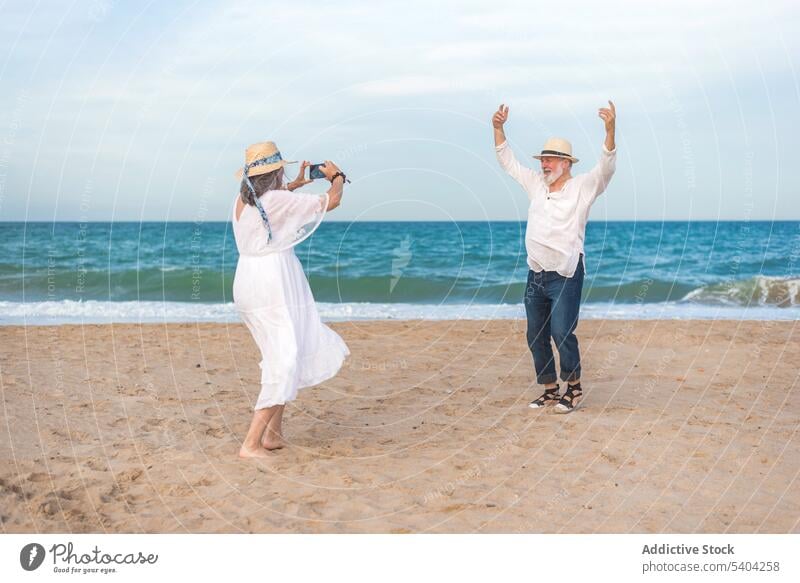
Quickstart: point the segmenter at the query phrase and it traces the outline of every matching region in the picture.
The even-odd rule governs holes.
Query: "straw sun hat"
[[[533,158],[541,160],[542,157],[546,156],[562,158],[571,160],[574,164],[580,160],[572,156],[572,148],[571,144],[568,140],[561,138],[549,138],[545,143],[541,152],[539,155],[533,155]]]
[[[253,177],[271,172],[288,164],[296,163],[298,161],[289,161],[283,160],[280,152],[274,142],[269,141],[250,145],[246,150],[245,161],[245,167],[248,168],[247,177]],[[236,173],[237,179],[241,180],[244,175],[244,168],[240,168]]]

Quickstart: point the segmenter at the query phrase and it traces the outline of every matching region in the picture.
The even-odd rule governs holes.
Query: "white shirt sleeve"
[[[616,164],[616,147],[609,151],[603,143],[602,150],[600,159],[593,169],[585,175],[582,187],[589,199],[590,204],[594,202],[598,196],[604,192],[608,184],[615,172]]]
[[[303,241],[317,229],[325,216],[328,202],[327,192],[321,195],[307,194],[285,190],[266,191],[259,199],[267,215],[271,232],[271,240],[268,246],[268,250],[279,251],[292,247]]]
[[[541,175],[530,168],[521,165],[514,155],[507,141],[496,147],[496,154],[498,162],[505,172],[521,185],[531,199],[536,190],[545,184]]]

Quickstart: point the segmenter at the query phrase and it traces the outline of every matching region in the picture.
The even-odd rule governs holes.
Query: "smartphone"
[[[309,166],[309,179],[321,179],[325,177],[324,173],[319,169],[325,164],[323,163],[319,164],[313,164]]]

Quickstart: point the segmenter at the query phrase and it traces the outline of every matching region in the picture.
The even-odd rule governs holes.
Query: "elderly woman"
[[[248,432],[239,452],[240,457],[268,457],[268,451],[282,448],[282,417],[285,404],[295,399],[299,389],[321,383],[337,373],[349,351],[341,337],[321,322],[312,293],[300,263],[294,252],[294,246],[306,239],[319,226],[326,212],[339,206],[346,176],[329,160],[320,169],[332,185],[322,196],[291,192],[311,182],[304,174],[310,163],[303,161],[297,178],[288,184],[284,183],[284,165],[291,163],[284,160],[273,142],[264,142],[247,147],[245,167],[240,172],[242,183],[232,219],[234,235],[239,255],[233,286],[234,304],[261,351],[261,388]]]

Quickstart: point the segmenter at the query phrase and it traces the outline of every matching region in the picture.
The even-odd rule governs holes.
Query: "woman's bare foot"
[[[281,436],[274,436],[270,438],[264,438],[261,443],[262,447],[267,450],[274,450],[283,448],[286,444]]]
[[[242,446],[240,449],[238,456],[242,458],[268,458],[272,456],[264,449],[260,447],[253,449]]]

